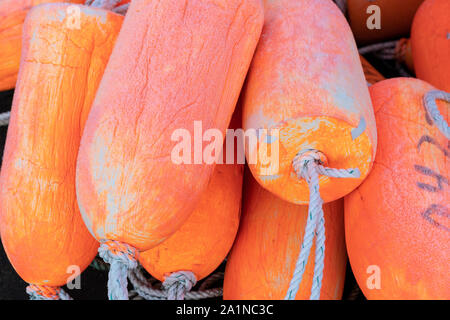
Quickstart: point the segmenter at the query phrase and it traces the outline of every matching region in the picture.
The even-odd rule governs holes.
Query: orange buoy
[[[450,299],[450,276],[448,272],[448,261],[450,254],[450,230],[448,204],[450,198],[449,187],[449,141],[439,130],[424,109],[424,95],[435,88],[423,81],[411,78],[397,78],[380,82],[370,87],[377,122],[379,142],[374,168],[362,185],[345,199],[345,232],[348,252],[352,269],[363,292],[368,299]],[[438,101],[440,112],[448,123],[449,103]]]
[[[197,131],[217,130],[221,136],[214,141],[222,140],[230,121],[261,33],[263,22],[263,6],[261,0],[221,0],[217,1],[132,1],[97,93],[83,133],[77,163],[77,198],[84,221],[95,238],[101,242],[100,255],[111,264],[109,283],[109,298],[114,299],[129,299],[126,288],[127,268],[132,269],[136,264],[137,251],[145,251],[157,246],[176,232],[189,217],[207,186],[213,172],[215,163],[204,161],[203,134]],[[188,149],[181,152],[187,160],[178,162],[173,157],[177,144],[176,139],[187,141]],[[195,127],[198,122],[201,126],[200,130]],[[174,137],[181,131],[180,137]]]
[[[185,223],[168,239],[153,249],[140,253],[139,261],[150,274],[164,283],[169,299],[183,299],[186,292],[198,281],[212,273],[222,262],[226,257],[235,239],[239,224],[241,204],[243,175],[243,164],[239,164],[237,154],[237,145],[234,143],[234,162],[227,164],[226,158],[226,145],[225,143],[222,164],[217,164],[207,189],[202,195],[193,212]],[[239,104],[231,122],[231,128],[236,129],[241,122],[241,114]],[[230,134],[227,139],[235,139]],[[169,277],[174,279],[165,282]],[[190,284],[187,289],[184,284]]]
[[[17,78],[19,68],[21,52],[23,23],[27,14],[32,7],[45,3],[64,2],[76,3],[81,4],[86,0],[1,0],[0,3],[0,85],[0,91],[8,90],[14,88]]]
[[[285,297],[289,284],[302,243],[308,210],[307,206],[296,205],[282,200],[262,188],[246,170],[243,203],[243,211],[239,231],[226,265],[224,285],[224,300],[231,300],[243,299],[247,300],[279,300]],[[341,299],[343,290],[347,258],[344,239],[343,201],[339,200],[324,205],[327,235],[323,282],[321,290],[321,299]],[[313,279],[313,273],[315,257],[313,253],[307,262],[304,278],[295,299],[308,299]]]
[[[414,15],[419,6],[425,0],[347,0],[347,10],[349,22],[356,40],[359,45],[364,45],[396,39],[409,35],[410,30]]]
[[[376,70],[361,54],[360,58],[364,73],[366,80],[369,84],[374,84],[385,79],[383,75]]]
[[[450,1],[446,0],[426,0],[420,7],[414,18],[411,33],[411,41],[414,66],[417,77],[428,82],[440,90],[450,92]]]
[[[370,170],[376,149],[376,131],[372,105],[355,43],[349,27],[343,15],[330,0],[276,0],[266,2],[264,30],[250,69],[244,94],[243,126],[246,131],[266,129],[268,133],[260,136],[257,145],[247,148],[247,161],[254,176],[262,186],[285,200],[298,204],[307,204],[309,200],[308,183],[298,178],[293,166],[295,157],[312,149],[321,153],[320,161],[333,168],[358,168],[361,174],[359,178],[343,179],[320,176],[320,194],[325,202],[333,201],[346,195],[361,183]],[[268,149],[273,161],[268,165],[263,161],[253,161]]]
[[[84,270],[95,256],[99,245],[89,232],[82,219],[76,200],[75,179],[76,162],[82,131],[94,97],[122,24],[123,17],[108,11],[77,5],[55,3],[38,6],[31,9],[24,23],[22,59],[12,109],[0,179],[0,227],[2,242],[9,259],[19,275],[31,285],[27,290],[32,297],[57,299],[61,292],[59,287],[72,280],[71,276]],[[79,9],[79,28],[71,28],[70,7]]]

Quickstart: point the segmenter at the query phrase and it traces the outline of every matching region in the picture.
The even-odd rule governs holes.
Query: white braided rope
[[[436,90],[432,90],[425,94],[423,99],[425,107],[430,117],[436,126],[447,139],[450,139],[450,129],[447,122],[443,117],[440,112],[437,105],[436,100],[442,100],[450,103],[450,93],[442,91]]]
[[[163,283],[163,287],[167,292],[167,300],[184,300],[186,293],[190,291],[196,284],[197,280],[194,274],[190,271],[179,271],[170,274]]]
[[[134,269],[137,267],[136,254],[136,250],[129,245],[115,241],[102,242],[98,250],[100,257],[106,262],[110,264],[110,267],[108,277],[108,296],[110,300],[128,300],[129,296],[127,287],[128,283],[127,278],[128,270]],[[124,248],[121,250],[111,251],[111,244],[115,245],[119,248]]]
[[[0,126],[8,126],[10,118],[10,112],[5,112],[0,114]]]
[[[310,298],[312,300],[320,299],[320,292],[322,284],[325,253],[325,220],[322,206],[323,201],[320,195],[319,184],[319,174],[337,178],[356,178],[360,177],[360,173],[358,169],[337,169],[322,167],[324,155],[315,150],[306,150],[298,153],[293,162],[294,169],[298,177],[306,180],[308,184],[310,193],[308,213],[304,236],[299,256],[296,262],[295,270],[286,295],[284,300],[294,300],[297,294],[308,260],[315,235],[316,241],[315,261],[313,281]]]
[[[158,289],[156,285],[151,283],[151,281],[146,278],[140,268],[135,268],[137,269],[130,270],[128,274],[129,279],[134,288],[134,290],[138,295],[147,300],[175,300],[183,295],[185,300],[199,300],[211,298],[217,298],[223,296],[223,288],[217,288],[195,291],[175,292],[175,298],[173,295],[173,292],[171,297],[167,289]],[[172,281],[175,280],[179,280],[186,281],[178,274],[172,277]],[[175,290],[179,290],[183,291],[184,289],[177,286]],[[168,287],[167,278],[165,282]]]
[[[325,250],[325,221],[324,216],[323,207],[321,207],[317,218],[316,233],[315,232],[316,237],[315,242],[316,242],[315,253],[315,258],[314,273],[311,292],[310,300],[319,300],[322,283],[324,266]]]
[[[62,288],[36,285],[29,285],[26,289],[27,294],[30,296],[30,300],[73,300],[68,293],[65,292]]]

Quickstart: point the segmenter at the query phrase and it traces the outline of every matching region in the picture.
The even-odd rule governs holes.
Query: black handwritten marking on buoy
[[[417,149],[420,153],[420,149],[423,143],[429,143],[435,146],[443,153],[445,157],[449,157],[449,151],[444,148],[433,138],[427,135],[425,135],[421,137],[417,146]],[[447,149],[450,149],[450,145],[449,146],[448,144]],[[450,141],[449,142],[450,144]]]
[[[443,183],[449,185],[449,183],[448,179],[441,175],[435,172],[429,168],[419,165],[415,164],[417,165],[414,165],[415,170],[420,173],[431,177],[436,179],[437,181],[437,185],[436,187],[425,183],[419,182],[417,182],[417,186],[422,189],[428,191],[432,192],[436,192],[442,190],[443,190]]]
[[[437,186],[435,186],[417,181],[417,186],[421,189],[431,192],[441,192],[443,189],[443,184],[449,185],[449,180],[445,177],[424,166],[419,165],[415,164],[414,167],[416,171],[422,174],[435,178],[437,182]],[[438,204],[431,204],[426,210],[422,212],[422,217],[432,225],[440,229],[450,232],[450,228],[440,223],[433,218],[433,216],[439,216],[447,218],[450,218],[450,213],[449,215],[448,210],[445,206]],[[427,135],[423,135],[419,140],[417,147],[418,152],[420,152],[422,144],[427,143],[435,146],[443,153],[445,157],[449,157],[449,153],[448,149],[450,149],[450,141],[448,141],[447,149],[442,146],[432,137]],[[428,113],[426,106],[424,104],[424,117],[426,121],[430,126],[434,126],[434,124]]]
[[[433,215],[442,216],[440,217],[450,218],[450,215],[446,207],[443,206],[438,204],[432,204],[431,206],[422,213],[422,217],[434,226],[443,230],[450,232],[450,228],[440,223],[433,219]]]

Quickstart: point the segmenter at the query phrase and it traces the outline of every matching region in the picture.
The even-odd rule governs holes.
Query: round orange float
[[[71,21],[67,9],[69,4],[47,4],[33,8],[24,22],[22,59],[12,109],[0,179],[0,224],[1,238],[7,255],[18,274],[31,285],[28,290],[32,297],[57,299],[61,292],[58,287],[67,284],[74,272],[82,272],[96,255],[98,244],[89,232],[81,217],[76,200],[75,179],[76,162],[81,134],[99,83],[123,21],[123,17],[114,13],[77,5],[80,15],[80,28],[69,28]]]
[[[369,94],[355,42],[347,22],[339,10],[330,0],[275,0],[266,2],[264,29],[249,72],[243,100],[243,126],[246,131],[267,132],[258,136],[258,143],[247,148],[247,161],[254,176],[263,187],[287,201],[298,204],[307,204],[309,200],[308,183],[303,179],[299,179],[293,165],[294,159],[305,152],[316,149],[321,155],[321,161],[328,167],[341,169],[356,168],[361,172],[359,178],[348,179],[332,178],[321,174],[319,181],[320,192],[324,202],[334,201],[344,196],[356,188],[370,171],[376,148],[376,132],[374,116]],[[265,150],[269,156],[269,164],[264,160]]]
[[[289,285],[302,244],[308,211],[308,206],[297,205],[284,201],[263,189],[247,171],[245,175],[243,210],[239,231],[226,265],[224,285],[224,300],[279,300],[285,298]],[[347,258],[344,240],[344,225],[343,200],[324,204],[327,236],[326,240],[325,265],[321,291],[321,299],[341,299],[343,290]],[[305,269],[304,278],[295,297],[300,300],[309,298],[313,277],[315,255],[311,254]]]
[[[417,12],[412,26],[411,37],[411,41],[414,66],[417,77],[428,82],[440,90],[450,92],[450,1],[446,0],[426,0],[421,6]]]
[[[352,269],[360,287],[367,299],[450,299],[450,276],[448,272],[448,260],[450,256],[450,231],[448,201],[450,197],[449,186],[449,141],[434,124],[424,105],[424,96],[435,88],[423,81],[411,78],[399,78],[382,81],[370,87],[377,122],[379,142],[374,168],[362,185],[345,199],[345,229],[347,248]],[[449,103],[438,101],[440,112],[448,123]]]

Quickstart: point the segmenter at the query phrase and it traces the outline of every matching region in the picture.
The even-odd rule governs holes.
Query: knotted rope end
[[[174,272],[167,276],[164,281],[163,284],[164,289],[167,291],[167,300],[184,300],[186,293],[190,291],[197,283],[197,279],[193,272],[189,271],[177,271],[179,272]]]

